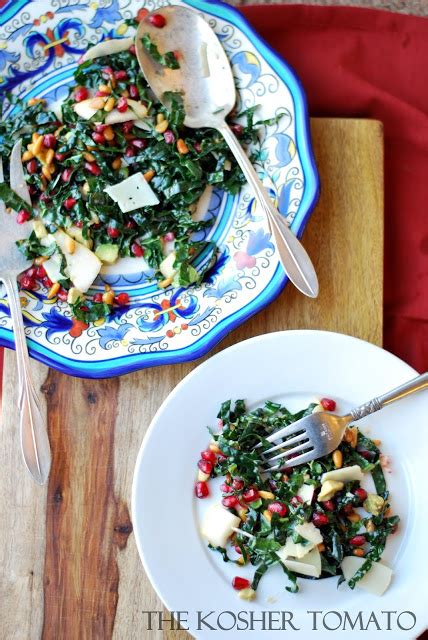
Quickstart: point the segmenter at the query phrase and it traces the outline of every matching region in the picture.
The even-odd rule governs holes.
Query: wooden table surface
[[[54,463],[47,488],[34,486],[23,466],[19,446],[16,391],[17,379],[13,352],[5,352],[3,420],[0,455],[0,631],[1,640],[107,640],[111,639],[132,640],[188,637],[185,632],[146,631],[143,610],[161,610],[161,604],[144,573],[136,550],[129,510],[133,469],[141,441],[155,411],[178,382],[199,363],[190,363],[147,370],[116,379],[94,381],[67,377],[33,361],[32,370],[44,396]],[[381,345],[382,337],[383,216],[383,141],[381,124],[374,121],[316,119],[312,121],[313,141],[322,183],[322,195],[303,240],[314,261],[320,280],[320,295],[316,301],[303,297],[290,285],[274,303],[227,337],[215,351],[252,336],[283,329],[314,328],[345,332]]]

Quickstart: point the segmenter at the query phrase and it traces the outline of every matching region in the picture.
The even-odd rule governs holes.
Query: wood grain
[[[0,565],[0,635],[3,640],[86,640],[139,640],[143,638],[185,640],[186,632],[147,631],[142,611],[163,609],[144,573],[137,553],[128,511],[133,471],[140,443],[154,413],[171,390],[198,363],[191,363],[148,370],[113,380],[95,381],[69,378],[34,362],[32,368],[45,397],[48,410],[48,425],[53,453],[53,467],[47,489],[32,484],[21,464],[16,415],[16,374],[13,352],[5,352],[2,446],[0,452]],[[216,351],[254,335],[289,328],[317,328],[345,332],[381,345],[382,335],[383,176],[382,128],[380,123],[372,121],[312,120],[314,146],[322,182],[322,195],[303,240],[315,263],[320,279],[320,297],[315,301],[304,298],[289,285],[275,302],[225,339]]]

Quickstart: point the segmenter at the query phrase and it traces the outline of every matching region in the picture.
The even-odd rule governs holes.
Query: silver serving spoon
[[[138,60],[146,80],[159,100],[168,108],[169,102],[167,92],[179,92],[182,96],[186,115],[184,124],[191,128],[211,127],[217,130],[222,134],[240,166],[258,201],[268,218],[283,268],[289,278],[298,289],[307,296],[316,297],[319,291],[317,276],[310,258],[300,242],[289,229],[284,219],[273,204],[249,159],[225,119],[236,103],[236,91],[231,68],[225,52],[215,33],[199,13],[181,6],[168,6],[155,11],[165,18],[165,24],[161,29],[150,22],[151,13],[141,21],[137,30],[135,43]],[[180,69],[169,69],[154,61],[143,45],[141,39],[145,34],[149,35],[152,42],[156,44],[160,53],[175,51],[179,54]]]

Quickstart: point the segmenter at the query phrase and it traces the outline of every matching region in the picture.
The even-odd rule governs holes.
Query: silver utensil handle
[[[427,372],[378,397],[373,399],[350,412],[350,416],[354,422],[381,409],[385,406],[409,395],[428,387],[428,372]]]
[[[22,314],[17,284],[15,278],[3,278],[8,298],[14,333],[18,372],[21,446],[25,463],[35,482],[41,485],[47,481],[51,464],[51,453],[45,421],[42,416],[39,400],[31,378],[29,359]]]
[[[317,297],[319,289],[317,276],[313,265],[306,251],[298,239],[290,230],[282,215],[277,211],[250,161],[238,140],[228,125],[225,123],[217,128],[223,136],[244,174],[258,201],[268,218],[272,234],[284,269],[289,278],[300,291],[310,297]]]

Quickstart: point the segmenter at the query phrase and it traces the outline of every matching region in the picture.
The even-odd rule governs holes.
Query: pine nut
[[[289,478],[290,477],[286,474],[283,474],[281,478],[282,481],[284,482],[288,482]]]
[[[34,155],[37,155],[41,151],[43,144],[43,137],[41,136],[33,143],[33,147],[32,150]]]
[[[373,442],[375,445],[375,446],[379,447],[382,443],[382,441],[378,439],[374,439]]]
[[[163,120],[163,121],[156,125],[155,128],[156,132],[160,133],[164,133],[168,127],[169,124],[167,120]]]
[[[162,288],[167,288],[172,282],[173,278],[171,277],[170,277],[163,280],[159,283],[159,287]]]
[[[112,291],[108,291],[104,293],[102,297],[103,302],[109,305],[112,305],[114,301],[114,292]]]
[[[244,566],[246,564],[244,559],[243,556],[240,556],[236,561],[236,563],[242,566]]]
[[[365,525],[367,532],[371,533],[375,531],[375,526],[371,519],[370,521],[369,519]]]
[[[97,98],[93,98],[90,103],[90,107],[97,110],[102,109],[104,108],[105,102],[104,98],[100,97],[95,97]]]
[[[156,120],[158,124],[159,124],[165,120],[165,117],[163,113],[158,113],[156,117]]]
[[[221,453],[221,451],[219,447],[215,443],[211,443],[209,446],[209,449],[215,453],[217,454]]]
[[[353,550],[353,555],[357,556],[358,557],[364,557],[365,553],[363,549],[359,548]]]
[[[81,191],[82,195],[87,196],[90,190],[89,182],[85,181],[82,186],[81,189]]]
[[[52,175],[55,173],[56,169],[56,167],[54,163],[50,163],[52,164],[47,165],[49,170]]]
[[[115,135],[113,128],[111,126],[107,126],[104,130],[103,133],[104,137],[107,141],[111,141],[114,139]]]
[[[353,523],[359,522],[361,520],[361,516],[356,512],[350,513],[347,517],[348,520]]]
[[[121,159],[122,158],[118,157],[114,159],[112,163],[112,168],[115,170],[119,170],[121,167]]]
[[[341,451],[339,450],[335,450],[332,455],[333,463],[337,470],[343,466],[343,455]]]
[[[68,254],[72,254],[75,252],[76,246],[76,242],[72,237],[68,236],[66,239],[65,243],[65,247]]]
[[[320,553],[324,552],[326,548],[324,544],[325,543],[319,543],[317,546],[317,548]]]
[[[84,152],[83,155],[84,159],[89,162],[94,162],[96,159],[96,157],[92,154],[88,152]]]
[[[38,266],[42,265],[43,263],[44,262],[48,260],[48,257],[46,256],[39,256],[34,260],[34,264]]]
[[[52,179],[52,175],[47,165],[44,165],[42,168],[42,173],[45,178],[49,181],[53,180]]]
[[[31,150],[28,150],[24,152],[22,156],[22,161],[25,162],[30,160],[34,158],[34,155]]]
[[[272,515],[270,511],[269,510],[265,510],[263,513],[264,518],[269,522],[271,522],[272,518]]]
[[[52,285],[52,286],[49,290],[48,294],[47,295],[47,299],[52,299],[59,291],[61,287],[61,285],[57,282]]]
[[[33,143],[37,141],[41,136],[39,133],[35,132],[32,135],[32,141]]]
[[[111,87],[105,84],[99,84],[98,86],[98,90],[105,93],[111,94],[112,90]]]
[[[259,491],[259,494],[262,499],[270,500],[274,500],[275,499],[275,495],[271,492],[267,491],[260,490],[262,491]]]
[[[111,112],[114,108],[115,104],[115,100],[113,97],[109,97],[105,103],[104,107],[104,111],[109,112]]]
[[[47,165],[50,165],[52,163],[55,154],[54,149],[48,149],[47,153],[46,151],[45,161]]]
[[[344,436],[344,440],[353,448],[355,448],[357,444],[358,436],[358,431],[356,427],[351,427],[347,428]]]
[[[183,155],[188,153],[189,151],[189,149],[187,145],[184,141],[184,140],[180,138],[180,139],[177,140],[177,149],[179,153]]]
[[[150,182],[155,175],[157,173],[153,170],[149,170],[143,174],[144,179],[148,182]]]
[[[121,96],[127,98],[129,98],[130,97],[129,92],[126,88],[125,90],[121,92]]]

